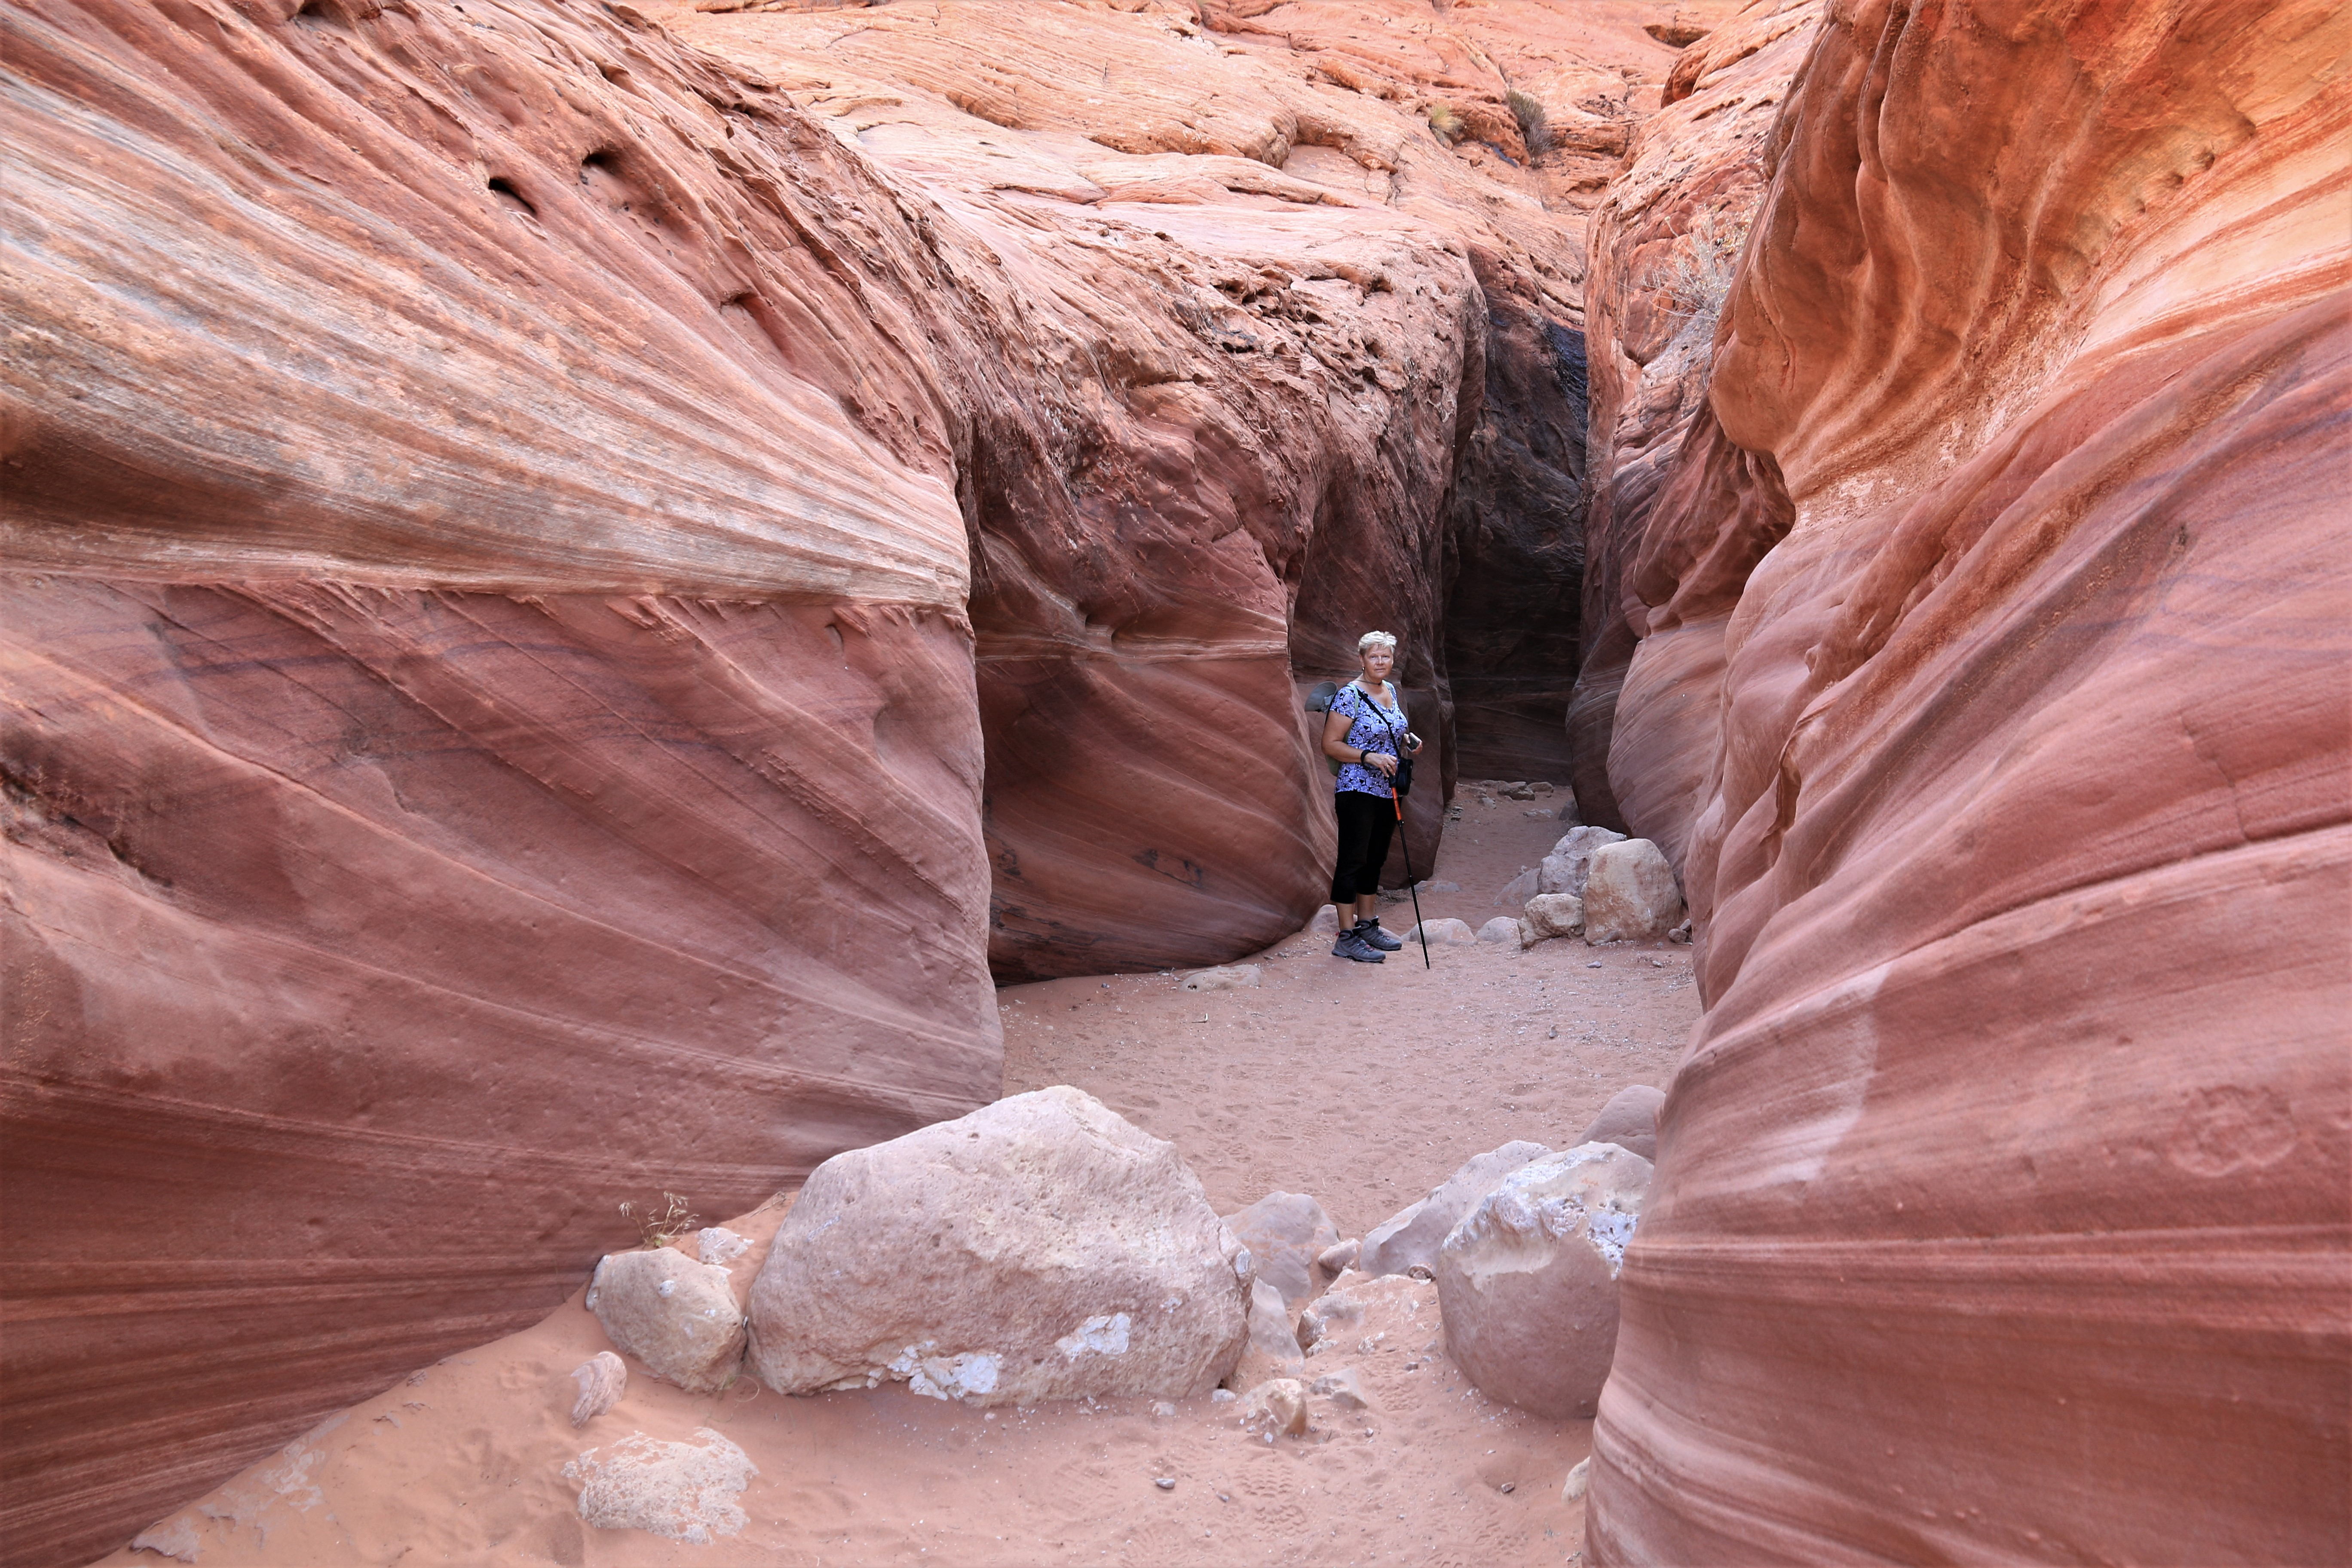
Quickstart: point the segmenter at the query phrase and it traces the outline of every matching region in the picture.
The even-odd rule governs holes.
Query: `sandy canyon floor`
[[[633,1369],[621,1403],[575,1431],[571,1369],[609,1344],[578,1294],[533,1328],[420,1370],[163,1522],[149,1537],[203,1564],[794,1564],[1564,1563],[1580,1560],[1583,1505],[1561,1500],[1562,1477],[1589,1450],[1590,1423],[1539,1419],[1485,1397],[1446,1362],[1431,1286],[1396,1333],[1318,1354],[1314,1366],[1355,1365],[1373,1406],[1347,1417],[1318,1408],[1316,1433],[1271,1446],[1239,1430],[1229,1403],[1126,1401],[980,1412],[887,1388],[795,1400],[744,1381],[719,1395],[691,1395]],[[1278,1189],[1314,1194],[1346,1236],[1360,1236],[1480,1152],[1517,1137],[1564,1146],[1620,1087],[1665,1083],[1698,1009],[1685,949],[1548,942],[1522,954],[1488,945],[1399,952],[1377,969],[1330,958],[1328,940],[1298,935],[1263,954],[1257,988],[1192,994],[1163,973],[1063,979],[1004,991],[1005,1093],[1068,1082],[1179,1147],[1223,1213]],[[755,1464],[740,1532],[700,1544],[582,1524],[565,1465],[635,1434],[690,1443],[699,1428],[724,1434]],[[1482,922],[1500,911],[1494,894],[1564,830],[1537,802],[1481,800],[1468,788],[1433,879],[1459,888],[1423,895],[1422,913]],[[782,1208],[738,1224],[763,1247]],[[155,1564],[159,1553],[124,1551],[104,1562]]]

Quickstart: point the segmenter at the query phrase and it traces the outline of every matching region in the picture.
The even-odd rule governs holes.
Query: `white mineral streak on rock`
[[[1075,1358],[1089,1352],[1106,1355],[1121,1355],[1128,1351],[1130,1319],[1127,1312],[1090,1317],[1070,1334],[1057,1341],[1056,1345],[1066,1356]]]
[[[708,1265],[726,1265],[748,1250],[751,1244],[750,1239],[724,1227],[707,1227],[698,1231],[697,1237],[698,1255],[701,1262]]]
[[[918,1394],[942,1400],[959,1400],[988,1394],[996,1388],[1003,1358],[991,1352],[961,1352],[946,1356],[937,1355],[935,1342],[908,1347],[888,1363],[887,1370]]]

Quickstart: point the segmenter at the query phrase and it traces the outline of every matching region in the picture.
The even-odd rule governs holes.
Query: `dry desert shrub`
[[[1717,319],[1745,244],[1752,216],[1738,217],[1718,209],[1709,211],[1682,237],[1685,242],[1659,277],[1657,288],[1666,297],[1671,314],[1710,326]]]
[[[1532,94],[1515,89],[1507,94],[1507,104],[1517,121],[1530,157],[1538,157],[1552,150],[1553,142],[1545,108]]]
[[[702,1221],[691,1210],[684,1195],[664,1191],[664,1207],[656,1214],[650,1204],[641,1207],[634,1202],[625,1201],[618,1205],[619,1213],[639,1226],[646,1248],[656,1248],[665,1246],[677,1237],[702,1227]]]
[[[1465,123],[1450,104],[1442,100],[1433,104],[1428,112],[1428,123],[1433,133],[1443,142],[1450,145],[1459,141],[1467,130]]]

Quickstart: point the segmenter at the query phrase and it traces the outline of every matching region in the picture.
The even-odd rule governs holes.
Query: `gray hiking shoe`
[[[1361,963],[1385,963],[1385,954],[1364,941],[1360,930],[1351,928],[1339,935],[1332,951],[1333,955]]]
[[[1354,929],[1353,933],[1373,948],[1384,952],[1399,951],[1404,944],[1399,938],[1386,931],[1376,919],[1369,922],[1360,922]]]

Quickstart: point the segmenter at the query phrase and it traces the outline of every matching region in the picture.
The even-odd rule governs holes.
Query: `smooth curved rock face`
[[[1596,1142],[1538,1157],[1506,1175],[1468,1208],[1441,1246],[1435,1277],[1448,1353],[1479,1388],[1493,1397],[1553,1417],[1591,1416],[1608,1374],[1618,1331],[1617,1282],[1626,1247],[1635,1234],[1652,1173],[1651,1162],[1614,1142]]]
[[[1656,1125],[1664,1097],[1664,1091],[1650,1085],[1632,1085],[1615,1093],[1579,1137],[1578,1145],[1597,1142],[1613,1142],[1655,1163],[1656,1158]]]
[[[748,1206],[834,1152],[954,1112],[994,1091],[998,1052],[984,957],[985,866],[974,819],[980,763],[965,637],[947,612],[628,596],[451,595],[271,583],[226,588],[107,584],[58,574],[6,591],[9,1029],[0,1162],[11,1208],[6,1393],[11,1539],[36,1563],[94,1553],[337,1404],[543,1311],[629,1231],[615,1205],[680,1187],[719,1212]],[[138,1284],[160,1274],[198,1292],[204,1310]]]
[[[1328,800],[1291,678],[1339,668],[1368,616],[1408,637],[1407,680],[1435,747],[1406,836],[1425,871],[1452,764],[1446,594],[1486,614],[1457,548],[1474,513],[1502,571],[1566,561],[1565,331],[1575,326],[1576,238],[1534,199],[1538,175],[1432,139],[1418,108],[1283,59],[1225,55],[1192,24],[1056,6],[858,13],[791,69],[790,17],[673,18],[696,43],[775,54],[775,81],[691,51],[638,10],[495,0],[196,0],[8,12],[6,485],[8,1064],[7,1551],[39,1563],[93,1553],[310,1423],[441,1352],[528,1321],[625,1236],[616,1205],[681,1187],[705,1210],[742,1209],[832,1154],[970,1108],[997,1088],[989,973],[1211,963],[1266,944],[1312,910],[1329,867]],[[1035,92],[1053,121],[1016,134],[960,85],[1002,60],[1073,83],[1140,67],[1148,93]],[[1150,97],[1150,133],[1116,147],[1092,138]],[[203,1311],[136,1287],[160,1270],[203,1292]],[[1540,629],[1535,681],[1559,679],[1559,630]]]
[[[2352,391],[2340,146],[2351,125],[2336,8],[2182,5],[2106,33],[2006,5],[1914,13],[1874,3],[1839,11],[1783,112],[1769,202],[1725,313],[1707,408],[1674,479],[1691,509],[1655,508],[1635,543],[1646,637],[1624,687],[1618,732],[1689,757],[1621,756],[1640,773],[1702,780],[1681,827],[1706,1012],[1666,1104],[1657,1184],[1623,1273],[1619,1352],[1597,1423],[1590,1539],[1604,1563],[1963,1559],[2336,1562],[2352,1552],[2345,1301],[2352,1289],[2352,1086],[2342,913],[2352,892],[2343,443]],[[1643,713],[1699,667],[1673,639],[1721,625],[1719,717],[1682,729]]]
[[[1462,45],[1450,19],[1391,57],[1362,61],[1318,5],[1213,16],[1250,40],[1223,46],[1189,16],[950,2],[936,6],[719,15],[668,12],[681,36],[779,82],[893,174],[922,185],[989,242],[992,260],[958,285],[1001,294],[1049,324],[1018,348],[1091,395],[1023,384],[982,405],[958,486],[975,547],[972,605],[988,756],[986,821],[995,881],[991,961],[1002,979],[1197,964],[1264,948],[1309,912],[1333,848],[1328,787],[1288,681],[1350,672],[1356,637],[1375,625],[1402,637],[1401,676],[1416,727],[1431,742],[1383,882],[1432,867],[1463,733],[1486,754],[1560,753],[1535,717],[1572,679],[1581,489],[1577,237],[1538,201],[1545,177],[1474,142],[1453,150],[1430,134],[1421,104],[1447,70],[1476,72],[1508,125],[1501,68],[1533,31]],[[1672,58],[1629,25],[1580,40],[1584,50],[1626,49],[1664,69]]]
[[[1706,406],[1717,330],[1737,261],[1769,179],[1768,144],[1790,79],[1806,55],[1822,8],[1820,0],[1759,0],[1683,51],[1673,66],[1664,108],[1636,130],[1625,169],[1611,181],[1591,223],[1586,342],[1591,407],[1589,466],[1591,493],[1581,609],[1583,657],[1568,712],[1574,783],[1585,821],[1652,837],[1679,864],[1683,834],[1659,818],[1687,816],[1696,778],[1689,757],[1708,755],[1683,739],[1712,723],[1713,686],[1689,686],[1675,742],[1617,752],[1614,731],[1657,705],[1619,703],[1635,647],[1649,634],[1649,609],[1633,582],[1661,490],[1709,417]]]
[[[751,1292],[751,1369],[779,1393],[803,1393],[898,1380],[929,1395],[988,1405],[1090,1395],[1183,1396],[1209,1391],[1229,1372],[1246,1342],[1253,1262],[1170,1144],[1142,1133],[1079,1090],[1059,1087],[1003,1099],[968,1116],[833,1158],[813,1173],[782,1224]]]

